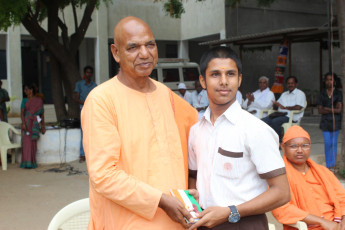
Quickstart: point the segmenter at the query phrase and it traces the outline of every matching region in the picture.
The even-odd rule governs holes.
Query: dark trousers
[[[275,117],[276,118],[271,118],[268,116],[262,119],[262,121],[263,121],[267,124],[273,129],[275,130],[275,131],[279,136],[279,140],[280,144],[282,142],[282,138],[281,125],[289,121],[289,117],[285,116]]]
[[[261,214],[259,215],[255,215],[241,218],[239,222],[235,223],[232,223],[226,222],[215,227],[211,229],[212,230],[268,230],[268,222],[267,218],[265,214]],[[197,229],[199,230],[211,230],[209,228],[205,227],[201,227]]]

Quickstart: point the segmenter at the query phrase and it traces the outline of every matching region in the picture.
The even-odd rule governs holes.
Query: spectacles
[[[309,150],[311,146],[311,144],[302,144],[300,145],[294,144],[290,145],[287,146],[290,148],[290,149],[295,151],[296,150],[300,147],[304,150]]]

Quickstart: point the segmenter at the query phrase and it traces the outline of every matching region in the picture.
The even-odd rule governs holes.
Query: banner
[[[284,85],[283,87],[284,81],[284,74],[286,66],[288,51],[287,40],[284,40],[283,44],[281,44],[278,57],[277,56],[277,60],[275,70],[275,81],[271,89],[272,92],[275,93],[283,93],[284,89]]]

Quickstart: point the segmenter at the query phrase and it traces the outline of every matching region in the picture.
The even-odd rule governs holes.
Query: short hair
[[[238,69],[238,75],[242,74],[242,65],[240,60],[238,56],[235,51],[234,52],[231,48],[222,46],[218,46],[210,49],[203,54],[200,60],[200,68],[201,74],[205,79],[206,75],[206,70],[210,61],[216,58],[227,59],[231,59],[235,62]]]
[[[260,79],[264,79],[268,82],[266,83],[269,83],[269,78],[265,76],[261,76],[258,81],[262,80]]]
[[[328,72],[324,75],[324,79],[325,81],[327,76],[332,76],[332,74],[335,81],[338,77],[337,74],[333,72],[334,73],[330,72]]]
[[[286,84],[289,79],[294,79],[295,83],[298,83],[297,77],[293,76],[288,76],[285,82]]]
[[[91,70],[93,73],[93,67],[89,65],[88,65],[84,67],[84,74],[87,70]]]

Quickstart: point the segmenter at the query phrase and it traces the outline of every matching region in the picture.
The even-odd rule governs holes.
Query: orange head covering
[[[310,142],[310,135],[301,127],[297,125],[293,125],[295,126],[291,126],[284,135],[282,142],[284,144],[288,141],[292,139],[302,137],[307,138]]]

